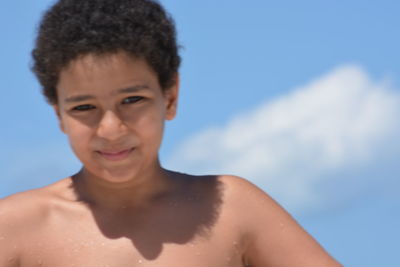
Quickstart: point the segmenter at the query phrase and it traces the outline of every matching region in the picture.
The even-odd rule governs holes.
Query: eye
[[[128,97],[122,100],[122,104],[132,104],[142,100],[143,98],[144,100],[144,97],[138,96],[130,96],[132,97]]]
[[[88,104],[84,104],[86,105],[80,105],[73,108],[71,109],[74,111],[85,111],[93,109],[95,109],[95,106]]]

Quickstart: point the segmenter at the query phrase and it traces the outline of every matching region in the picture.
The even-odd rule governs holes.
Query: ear
[[[60,130],[65,133],[65,129],[63,124],[60,112],[60,109],[58,105],[56,103],[55,105],[54,103],[53,108],[56,114],[59,124]]]
[[[175,76],[175,81],[174,85],[167,89],[164,93],[165,102],[166,106],[166,120],[171,120],[175,118],[177,110],[178,99],[179,91],[179,75],[178,72]]]

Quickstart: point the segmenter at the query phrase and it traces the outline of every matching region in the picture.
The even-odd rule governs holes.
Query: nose
[[[108,110],[106,111],[105,111],[99,123],[97,131],[97,135],[102,138],[106,139],[110,141],[114,141],[119,139],[126,134],[127,130],[127,128],[123,121],[120,118],[114,111]]]

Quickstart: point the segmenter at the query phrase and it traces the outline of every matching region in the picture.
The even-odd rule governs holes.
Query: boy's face
[[[157,76],[144,60],[132,58],[124,53],[117,53],[104,56],[87,55],[72,62],[61,71],[57,87],[58,97],[58,103],[55,107],[60,123],[61,129],[68,137],[73,150],[84,166],[87,171],[96,176],[114,183],[130,181],[134,177],[158,167],[158,152],[161,142],[165,119],[173,119],[176,111],[178,84],[163,92],[160,87]]]

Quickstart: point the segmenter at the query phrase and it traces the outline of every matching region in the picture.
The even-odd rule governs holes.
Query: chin
[[[139,176],[137,174],[138,170],[105,170],[99,177],[108,182],[117,184],[121,183],[126,183],[135,180],[135,177]]]
[[[138,177],[139,169],[132,166],[126,167],[120,166],[118,167],[116,166],[112,168],[106,168],[103,166],[89,166],[84,167],[84,173],[86,173],[89,177],[94,178],[107,183],[116,184],[123,184],[135,180],[135,177]]]

